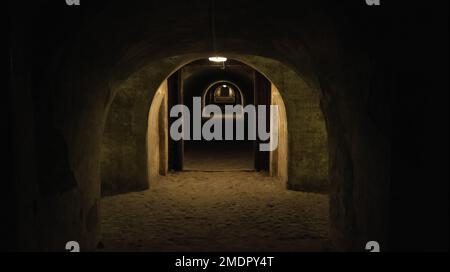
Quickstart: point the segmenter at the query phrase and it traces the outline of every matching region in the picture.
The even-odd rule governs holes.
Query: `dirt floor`
[[[254,143],[249,141],[233,141],[229,142],[225,141],[198,141],[200,142],[192,141],[185,141],[183,169],[188,170],[213,171],[225,171],[254,170]]]
[[[101,203],[102,233],[102,243],[105,250],[188,251],[319,251],[328,249],[328,195],[289,191],[284,189],[278,180],[257,172],[194,172],[173,172],[152,185],[150,190],[103,198]]]

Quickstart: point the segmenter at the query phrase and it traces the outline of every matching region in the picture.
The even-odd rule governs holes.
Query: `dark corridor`
[[[65,251],[69,241],[78,243],[82,251],[114,250],[171,251],[367,251],[366,246],[376,242],[382,251],[448,251],[449,188],[448,137],[448,1],[306,0],[291,1],[165,0],[95,0],[52,0],[12,1],[8,2],[8,80],[5,97],[5,149],[2,180],[1,245],[5,251]],[[191,115],[185,119],[169,114],[177,104],[193,111],[193,97],[200,97],[200,109],[223,109],[228,105],[276,106],[280,111],[277,117],[260,114],[267,125],[272,119],[280,121],[263,132],[269,137],[243,140],[175,140],[171,131],[172,125],[215,124],[213,116]],[[203,134],[203,129],[190,130],[190,139]],[[275,141],[277,145],[269,151],[260,149]],[[206,134],[223,137],[224,131]],[[258,119],[254,131],[264,127]]]
[[[174,104],[182,104],[187,106],[192,114],[190,123],[194,123],[195,114],[193,102],[194,97],[201,98],[202,113],[205,106],[212,105],[219,106],[223,114],[222,119],[222,132],[221,139],[194,139],[194,130],[191,131],[191,140],[177,141],[169,140],[169,170],[206,171],[247,171],[256,170],[269,171],[269,152],[258,152],[258,140],[248,140],[248,122],[250,117],[246,114],[240,116],[236,115],[226,116],[225,106],[271,105],[271,82],[257,71],[245,64],[236,60],[230,59],[225,62],[212,62],[207,59],[200,59],[184,66],[173,74],[168,80],[169,84],[168,96],[169,108]],[[241,119],[244,123],[244,139],[240,140],[236,139],[236,122]],[[226,140],[225,123],[227,119],[233,120],[233,129],[232,140]],[[169,117],[169,128],[176,118]],[[202,116],[201,126],[209,119]],[[271,121],[266,118],[266,125]],[[267,127],[266,132],[271,130]]]

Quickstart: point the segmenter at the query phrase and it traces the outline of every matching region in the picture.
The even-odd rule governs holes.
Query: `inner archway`
[[[244,133],[247,132],[246,121],[248,116],[233,114],[227,116],[226,111],[227,106],[235,107],[240,106],[254,105],[254,86],[253,79],[255,71],[250,67],[236,60],[229,59],[224,63],[217,63],[204,59],[199,59],[184,66],[173,74],[181,78],[182,83],[179,91],[182,93],[182,101],[189,109],[191,113],[191,123],[195,125],[195,120],[199,120],[197,125],[202,126],[212,118],[204,116],[205,107],[219,107],[222,115],[220,122],[221,126],[220,139],[207,139],[195,137],[195,128],[191,128],[191,140],[185,140],[182,144],[182,158],[183,170],[196,171],[240,171],[244,170],[251,171],[255,169],[255,154],[254,149],[255,141],[244,136],[240,141],[236,136],[236,124],[241,121],[244,123]],[[198,104],[194,105],[193,100],[201,98],[201,109]],[[228,121],[232,123],[230,128],[225,127]],[[201,128],[197,128],[197,132],[201,132]],[[226,140],[227,129],[229,134]],[[220,118],[213,115],[215,119]]]

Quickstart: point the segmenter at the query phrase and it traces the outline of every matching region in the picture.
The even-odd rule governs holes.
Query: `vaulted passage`
[[[441,129],[440,119],[448,114],[448,89],[439,88],[440,79],[448,79],[448,42],[442,42],[432,30],[433,23],[442,19],[411,1],[382,1],[382,6],[370,6],[364,1],[305,0],[291,1],[225,1],[218,0],[168,1],[81,1],[81,5],[66,5],[65,1],[35,0],[23,7],[22,1],[10,1],[9,86],[7,111],[10,116],[5,135],[12,135],[11,156],[5,156],[12,179],[5,179],[3,190],[6,210],[2,219],[7,249],[31,251],[64,251],[67,241],[76,241],[83,250],[184,250],[364,251],[367,241],[377,241],[383,250],[428,250],[448,248],[448,129]],[[447,60],[446,69],[439,69],[429,62]],[[226,107],[241,108],[242,112],[227,114]],[[437,177],[444,169],[445,180]],[[429,21],[422,14],[431,15]]]
[[[319,94],[304,84],[302,78],[285,66],[273,60],[252,56],[235,56],[258,68],[264,62],[266,71],[275,81],[282,82],[280,89],[258,70],[233,58],[217,63],[204,58],[193,61],[171,73],[158,88],[153,97],[145,97],[150,74],[144,69],[141,76],[132,77],[120,86],[108,115],[102,150],[102,181],[101,222],[102,238],[100,243],[105,250],[225,251],[234,250],[320,251],[330,248],[328,232],[329,225],[327,185],[327,150],[325,122],[319,104]],[[129,117],[140,111],[134,101],[151,100],[146,128],[140,130],[124,129],[123,124],[141,125]],[[294,131],[291,136],[298,137],[302,152],[291,152],[292,156],[302,156],[303,160],[289,176],[288,171],[289,160],[288,141],[290,127]],[[147,152],[145,168],[136,170],[147,174],[146,180],[138,180],[129,169],[136,166],[131,162],[143,151]],[[288,107],[297,113],[289,125],[283,96],[297,99],[295,104],[287,103]],[[136,138],[146,138],[146,149],[133,143]],[[273,148],[264,150],[263,146],[273,142]],[[282,70],[283,74],[271,74],[274,69]]]
[[[183,67],[179,72],[183,78],[183,100],[193,112],[193,97],[201,97],[202,108],[208,105],[218,105],[225,115],[225,106],[241,106],[256,105],[255,75],[256,71],[250,67],[242,63],[235,60],[228,60],[222,63],[211,62],[205,59],[193,62]],[[226,132],[225,123],[227,119],[233,118],[234,123],[245,118],[238,116],[225,116],[222,121],[222,125],[221,140],[214,139],[210,140],[184,141],[183,166],[184,170],[220,171],[227,170],[254,170],[256,153],[254,140],[249,140],[247,136],[240,140],[236,140],[236,125],[233,125],[232,131],[228,131],[231,140],[225,140]],[[266,89],[262,89],[258,92],[267,94],[270,90]],[[247,122],[244,126],[244,130],[248,132]],[[202,125],[208,119],[202,118]],[[243,121],[248,121],[248,117]],[[192,116],[191,120],[196,117]]]

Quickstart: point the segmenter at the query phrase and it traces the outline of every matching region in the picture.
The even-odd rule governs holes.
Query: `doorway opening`
[[[268,79],[250,66],[236,60],[229,60],[221,65],[202,59],[190,63],[178,70],[168,79],[169,93],[168,97],[169,107],[181,104],[186,105],[190,112],[194,113],[190,117],[191,123],[195,123],[194,97],[201,98],[202,114],[205,107],[213,105],[220,109],[223,114],[220,118],[222,135],[219,139],[194,139],[194,130],[190,132],[191,140],[177,141],[169,140],[169,169],[191,171],[270,171],[270,152],[261,152],[258,148],[262,141],[249,137],[251,130],[247,122],[253,117],[248,114],[236,114],[226,115],[226,106],[240,106],[244,108],[248,106],[271,106],[272,102],[272,93],[276,90]],[[245,123],[243,140],[236,137],[236,124],[241,121]],[[226,121],[232,121],[232,139],[226,139]],[[270,112],[267,110],[265,123],[266,131],[270,132]],[[202,127],[210,118],[202,115],[201,123]],[[177,119],[169,118],[169,126]],[[256,123],[255,131],[261,124]],[[281,120],[286,123],[286,118]]]
[[[186,171],[250,171],[254,170],[254,141],[248,140],[234,140],[230,141],[218,140],[208,140],[193,141],[186,141],[184,145],[184,165],[183,169]],[[224,79],[213,82],[207,86],[203,85],[202,100],[202,113],[206,106],[215,105],[219,107],[224,115],[221,117],[224,123],[228,119],[236,122],[246,118],[241,115],[233,115],[227,116],[225,113],[226,106],[247,106],[244,91],[248,96],[251,91],[247,89],[242,90],[236,81],[248,88],[250,82],[245,83],[245,78],[238,79],[239,75],[233,75],[239,66],[235,65],[231,70],[224,73],[222,68],[216,70],[208,81],[220,76]],[[186,89],[185,100],[191,102],[193,97],[197,96],[199,93],[192,89]],[[203,116],[202,121],[206,122],[209,119]],[[222,134],[223,140],[225,137],[225,130]],[[192,88],[195,83],[187,86]],[[240,67],[241,73],[243,69],[247,67]],[[229,81],[231,76],[234,81]],[[247,99],[253,99],[247,96]],[[192,109],[192,102],[190,106]]]

